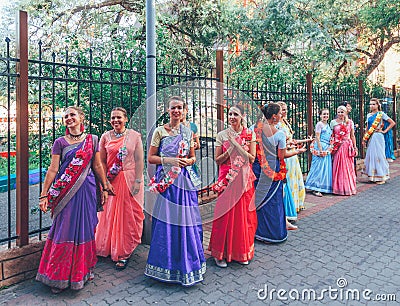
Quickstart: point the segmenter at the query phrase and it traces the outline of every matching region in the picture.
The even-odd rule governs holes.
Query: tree
[[[237,32],[243,45],[241,60],[246,63],[245,58],[250,58],[249,64],[254,67],[279,60],[282,64],[281,68],[289,67],[317,72],[317,76],[323,80],[336,80],[353,75],[365,78],[379,65],[388,49],[392,46],[399,43],[400,19],[400,7],[397,0],[366,1],[330,0],[312,0],[308,1],[290,0],[269,0],[267,1],[251,1],[251,8],[243,9],[238,18],[237,26],[231,32]],[[359,58],[366,57],[366,65],[360,65]]]
[[[261,76],[266,74],[278,80],[291,79],[306,72],[313,72],[316,77],[323,81],[338,80],[352,75],[365,78],[379,65],[388,49],[400,43],[400,7],[397,0],[365,0],[361,1],[341,0],[249,0],[247,7],[240,7],[227,0],[214,1],[210,0],[157,0],[157,28],[159,63],[170,65],[174,63],[188,63],[192,66],[208,67],[214,60],[213,51],[216,45],[230,45],[232,49],[238,41],[241,47],[240,53],[231,56],[232,74],[238,74],[239,70],[250,79],[251,72]],[[52,49],[65,47],[80,49],[90,47],[108,52],[112,50],[143,50],[145,38],[145,13],[143,0],[101,0],[88,2],[83,0],[62,1],[21,0],[21,7],[29,11],[34,37],[43,41],[46,47],[51,40]]]

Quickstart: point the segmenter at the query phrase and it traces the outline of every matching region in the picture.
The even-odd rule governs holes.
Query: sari
[[[393,134],[393,133],[392,129],[391,129],[386,133],[382,135],[384,135],[385,143],[385,154],[387,159],[392,161],[396,159],[395,155],[394,154]],[[386,120],[384,120],[384,124],[383,129],[384,130],[388,127],[390,123]]]
[[[354,125],[350,118],[347,123],[348,124],[337,123],[336,120],[332,120],[330,125],[333,131],[332,136],[333,149],[332,154],[333,163],[332,168],[332,193],[340,195],[351,195],[356,194],[356,175],[354,167],[354,154],[355,156],[353,145],[350,136],[351,131]]]
[[[305,184],[305,189],[326,193],[332,193],[332,159],[331,155],[329,151],[330,147],[330,140],[332,131],[328,123],[324,127],[322,122],[319,122],[316,127],[316,132],[320,133],[320,142],[322,150],[320,152],[317,143],[314,139],[310,146],[310,151],[313,153],[311,165]]]
[[[258,160],[253,165],[253,170],[256,176],[255,187],[256,188],[255,195],[255,203],[257,211],[258,224],[255,238],[260,241],[272,243],[277,243],[285,241],[287,237],[286,217],[285,212],[283,191],[284,187],[283,179],[274,181],[263,172]],[[286,148],[286,135],[281,131],[279,131],[270,137],[266,137],[262,132],[262,143],[258,143],[257,145],[261,146],[267,161],[271,168],[278,172],[280,168],[280,165],[277,153],[278,148]]]
[[[298,157],[299,156],[295,155],[288,158],[285,158],[286,168],[288,172],[286,177],[287,183],[285,188],[285,192],[291,192],[291,197],[285,195],[285,210],[286,214],[290,220],[297,220],[297,213],[301,210],[305,209],[304,203],[305,201],[305,191],[303,175],[299,161]],[[283,122],[279,122],[276,126],[277,129],[283,130],[286,135],[286,142],[293,140],[293,133],[290,127]],[[286,151],[292,150],[291,148]]]
[[[158,193],[152,215],[152,234],[149,253],[144,275],[165,282],[178,283],[184,286],[190,286],[202,281],[206,270],[206,263],[202,243],[203,235],[201,218],[198,203],[197,189],[191,178],[192,166],[182,167],[179,173],[165,189]],[[179,135],[163,137],[160,142],[159,149],[159,156],[165,157],[188,156],[193,133],[186,127],[181,124]],[[171,170],[171,166],[167,164],[159,164],[156,168],[155,174],[152,180],[156,184],[162,182]]]
[[[132,189],[135,183],[135,179],[139,179],[143,182],[143,174],[139,177],[135,177],[135,162],[134,155],[137,148],[142,148],[142,143],[140,134],[131,129],[127,129],[125,136],[115,139],[110,138],[112,131],[105,133],[100,140],[100,146],[106,150],[107,154],[107,172],[110,173],[108,177],[115,191],[115,195],[110,195],[103,207],[104,211],[98,213],[99,222],[95,233],[97,255],[105,257],[111,255],[111,260],[116,261],[129,258],[136,247],[141,243],[144,215],[143,211],[144,193],[143,183],[140,186],[139,193],[134,195]],[[122,155],[122,167],[115,167],[121,159],[118,154]],[[113,172],[113,167],[118,170]]]
[[[380,132],[376,132],[375,129],[372,134],[369,138],[368,143],[366,154],[364,162],[364,167],[363,173],[366,174],[371,182],[383,182],[389,179],[389,165],[386,159],[385,148],[385,143],[384,134]],[[367,116],[367,130],[373,127],[375,120],[379,121],[377,127],[383,126],[383,121],[389,118],[386,114],[382,112],[380,121],[376,119],[379,112],[373,114],[369,113]]]
[[[254,256],[254,239],[257,226],[257,218],[254,205],[254,183],[255,177],[248,160],[244,160],[234,149],[231,154],[230,159],[220,165],[218,183],[221,186],[225,184],[224,189],[220,191],[217,199],[215,208],[210,241],[208,249],[210,250],[213,257],[219,260],[225,259],[227,262],[236,261],[241,262],[250,261]],[[254,141],[254,133],[244,127],[241,134],[237,136],[236,140],[244,145],[243,147],[246,151],[246,142]],[[217,139],[222,145],[222,151],[226,152],[230,146],[229,140],[223,140],[223,134],[228,131],[226,129],[218,134]],[[235,164],[240,160],[243,161],[239,164]]]
[[[94,233],[97,222],[96,210],[97,204],[95,177],[91,167],[94,154],[98,151],[97,136],[88,134],[85,140],[80,143],[70,145],[63,137],[58,138],[53,145],[52,154],[61,155],[60,167],[52,187],[49,190],[49,198],[54,189],[56,183],[66,178],[69,167],[76,162],[76,153],[85,148],[85,143],[93,139],[93,143],[90,147],[91,152],[84,152],[89,161],[85,167],[71,179],[73,186],[65,188],[64,196],[51,204],[53,222],[50,229],[42,254],[36,279],[49,286],[65,290],[68,286],[75,290],[82,289],[86,281],[92,277],[93,269],[97,262]]]

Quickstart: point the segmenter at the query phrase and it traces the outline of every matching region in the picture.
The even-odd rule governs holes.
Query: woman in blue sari
[[[286,176],[286,170],[284,158],[290,157],[305,151],[305,148],[300,148],[286,153],[286,134],[281,130],[279,130],[274,126],[282,119],[281,108],[278,104],[270,103],[262,109],[265,119],[264,123],[259,122],[255,130],[257,139],[257,161],[253,165],[253,170],[257,178],[255,182],[256,192],[256,205],[258,221],[258,225],[256,233],[256,239],[268,243],[278,243],[287,240],[287,227],[290,225],[286,219],[283,198],[283,187]]]
[[[318,122],[315,128],[315,141],[311,144],[312,162],[305,184],[305,189],[312,190],[314,195],[321,197],[323,193],[332,193],[332,160],[330,152],[330,139],[332,134],[332,130],[329,125],[328,121],[329,117],[329,110],[325,108],[326,109],[321,109],[319,113],[321,121]]]
[[[150,191],[159,192],[152,215],[152,237],[145,271],[145,275],[164,282],[178,283],[184,286],[191,286],[203,280],[203,276],[206,270],[206,263],[202,243],[202,227],[200,214],[198,206],[197,186],[200,181],[192,167],[195,162],[195,158],[192,131],[180,123],[183,111],[184,103],[183,98],[174,96],[169,99],[168,109],[170,117],[169,123],[159,127],[154,131],[148,156],[148,163],[157,165],[156,172],[150,182]]]
[[[370,113],[367,114],[367,121],[366,132],[363,138],[363,146],[368,145],[366,155],[364,162],[365,168],[363,172],[367,175],[370,181],[379,184],[384,184],[389,178],[389,165],[386,159],[385,150],[385,143],[384,136],[396,123],[385,113],[381,111],[381,105],[378,99],[372,98],[370,101]],[[384,127],[384,121],[386,121],[390,124],[385,129]]]
[[[84,113],[79,107],[67,107],[63,118],[66,129],[66,135],[55,140],[52,149],[52,159],[43,184],[43,189],[39,198],[39,207],[44,213],[50,207],[53,220],[42,255],[36,279],[51,287],[53,292],[57,293],[68,287],[75,290],[82,289],[86,281],[93,277],[93,269],[97,261],[94,234],[97,223],[97,204],[95,174],[104,187],[102,195],[102,205],[106,201],[108,192],[113,190],[106,178],[100,159],[97,136],[85,133],[83,127]]]

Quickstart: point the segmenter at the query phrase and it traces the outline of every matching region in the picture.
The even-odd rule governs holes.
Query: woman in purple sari
[[[36,279],[51,287],[53,292],[57,293],[69,287],[75,290],[82,289],[86,281],[93,277],[93,269],[97,261],[94,236],[95,228],[97,224],[97,203],[95,174],[104,187],[101,198],[102,205],[107,198],[109,188],[112,189],[106,179],[100,159],[97,136],[85,133],[83,128],[84,114],[80,108],[72,106],[67,108],[64,115],[64,123],[66,127],[66,135],[55,140],[52,149],[52,159],[43,185],[43,189],[39,198],[39,207],[45,213],[50,207],[53,220],[42,255]]]
[[[200,181],[192,167],[195,162],[193,138],[191,130],[180,123],[184,105],[182,97],[170,97],[168,110],[170,117],[169,123],[159,127],[154,131],[148,155],[148,163],[157,165],[156,172],[150,182],[150,191],[159,192],[152,215],[152,237],[145,271],[145,275],[164,282],[178,283],[184,286],[191,286],[203,280],[203,276],[206,270],[206,263],[202,243],[202,227],[200,214],[198,206],[197,186]]]

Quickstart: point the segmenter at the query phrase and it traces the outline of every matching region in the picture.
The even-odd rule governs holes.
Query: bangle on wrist
[[[42,199],[47,198],[47,195],[42,195],[44,196],[39,196],[39,200]]]
[[[165,162],[165,158],[163,157],[161,157],[161,164],[164,164]]]

